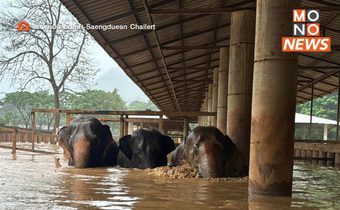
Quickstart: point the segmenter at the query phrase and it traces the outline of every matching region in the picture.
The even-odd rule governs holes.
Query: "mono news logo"
[[[293,9],[293,37],[282,37],[282,51],[285,52],[331,52],[331,37],[320,37],[320,11],[316,9]]]

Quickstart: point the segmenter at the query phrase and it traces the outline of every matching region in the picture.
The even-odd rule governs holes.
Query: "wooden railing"
[[[16,147],[17,142],[30,142],[32,143],[32,147],[31,151],[34,151],[34,144],[42,142],[47,143],[55,143],[58,137],[51,132],[36,130],[34,131],[31,129],[20,128],[18,127],[0,126],[0,143],[3,142],[12,142],[12,153],[16,153],[17,145]]]

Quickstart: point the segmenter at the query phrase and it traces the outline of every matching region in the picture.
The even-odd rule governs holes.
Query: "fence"
[[[16,153],[16,149],[23,150],[29,150],[27,149],[21,148],[17,148],[17,142],[30,142],[32,143],[32,147],[30,151],[35,151],[34,147],[35,143],[38,143],[42,142],[47,143],[55,143],[57,139],[56,135],[51,132],[37,130],[27,129],[16,127],[0,126],[0,142],[12,142],[12,153]],[[1,147],[5,147],[7,146],[3,146]]]

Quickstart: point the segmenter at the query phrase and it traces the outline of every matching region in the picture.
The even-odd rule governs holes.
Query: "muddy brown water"
[[[321,166],[303,162],[295,162],[294,169],[293,197],[252,196],[248,194],[247,183],[217,182],[201,179],[171,179],[151,175],[142,170],[115,168],[77,169],[68,167],[61,154],[49,155],[18,151],[16,155],[12,157],[11,150],[0,148],[0,209],[126,209],[260,209],[340,209],[340,171],[331,167]],[[46,150],[54,150],[60,152],[59,148],[44,144],[35,147]],[[61,158],[62,168],[56,168],[54,160],[55,156]]]

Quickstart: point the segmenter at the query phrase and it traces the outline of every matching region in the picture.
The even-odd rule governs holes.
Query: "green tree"
[[[78,23],[68,12],[66,8],[57,0],[19,0],[10,2],[8,10],[0,15],[0,36],[2,49],[0,55],[0,79],[10,79],[14,83],[19,84],[21,89],[25,90],[27,86],[38,85],[34,87],[49,87],[53,93],[54,105],[55,108],[60,108],[60,94],[66,89],[71,88],[74,84],[78,86],[87,85],[90,80],[97,73],[97,69],[93,68],[89,63],[90,58],[86,52],[89,42],[90,37],[84,28],[79,28],[79,30],[71,30],[61,27]],[[22,20],[27,21],[31,26],[29,31],[25,32],[18,32],[17,25]],[[59,113],[55,113],[55,130],[59,125]]]
[[[129,110],[144,110],[149,109],[155,111],[159,110],[153,103],[151,100],[147,100],[149,101],[144,102],[146,101],[134,101],[129,104],[128,109]]]
[[[321,117],[329,119],[336,120],[337,112],[337,104],[338,94],[337,92],[315,99],[313,102],[313,116]],[[310,114],[310,110],[311,102],[306,102],[308,103],[300,104],[297,107],[297,112],[299,113],[306,114]]]
[[[0,120],[0,124],[6,125],[9,126],[15,126],[19,125],[21,120],[19,114],[18,116],[18,112],[14,111],[7,111],[9,112],[5,112],[2,116],[1,114]]]
[[[87,90],[83,92],[75,93],[66,93],[62,98],[62,105],[64,108],[75,109],[86,109],[109,110],[126,110],[126,104],[119,94],[118,95],[118,90],[114,89],[114,90],[110,92],[106,92],[102,90]]]
[[[313,110],[312,115],[314,116],[321,117],[333,120],[337,120],[337,109],[338,93],[336,92],[331,94],[330,94],[313,100]],[[322,139],[323,137],[323,128],[319,126],[312,126],[312,129],[311,136],[307,135],[307,138],[314,139]],[[310,115],[311,102],[310,101],[303,104],[299,104],[296,108],[296,112],[299,113]],[[330,139],[334,139],[336,135],[336,126],[330,126],[328,129],[328,138]],[[301,136],[302,128],[298,128],[296,132],[297,136]],[[309,128],[308,126],[307,129]],[[306,137],[301,137],[304,138]]]
[[[3,104],[15,108],[5,111],[3,119],[4,123],[8,125],[18,126],[22,124],[25,128],[29,128],[31,124],[31,112],[32,108],[36,107],[43,108],[50,108],[54,107],[53,96],[46,91],[32,93],[27,91],[19,91],[17,92],[7,93],[3,99],[1,100]],[[38,128],[42,129],[43,126],[47,126],[49,128],[51,126],[52,118],[51,114],[42,113],[38,115],[36,121]]]

